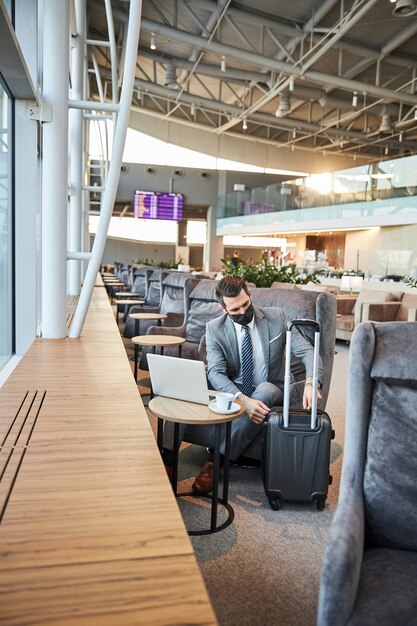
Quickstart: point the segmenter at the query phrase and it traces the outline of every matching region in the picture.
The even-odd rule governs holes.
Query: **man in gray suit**
[[[216,296],[225,314],[208,322],[206,328],[208,375],[212,387],[217,391],[232,393],[245,407],[246,413],[232,422],[230,458],[235,461],[261,432],[263,423],[273,405],[282,405],[283,394],[286,324],[288,320],[281,308],[258,308],[253,306],[249,289],[243,279],[235,275],[227,275],[219,281],[216,291]],[[294,328],[291,346],[292,353],[303,362],[307,378],[303,384],[303,393],[297,396],[299,385],[293,386],[292,403],[301,404],[306,409],[311,408],[312,398],[313,346]],[[193,483],[193,490],[199,493],[207,493],[211,491],[213,482],[213,462],[207,461]],[[251,375],[249,389],[242,354],[246,354],[245,334],[250,334],[251,347],[250,351]],[[322,379],[322,364],[319,360],[319,389]],[[318,400],[322,396],[318,390]]]

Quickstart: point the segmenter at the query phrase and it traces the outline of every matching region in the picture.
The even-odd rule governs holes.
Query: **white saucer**
[[[209,407],[213,412],[226,415],[229,414],[237,412],[240,408],[239,404],[235,402],[233,402],[231,408],[227,410],[220,410],[217,406],[216,400],[214,400],[209,403]]]

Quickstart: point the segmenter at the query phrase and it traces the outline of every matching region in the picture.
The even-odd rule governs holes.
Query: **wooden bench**
[[[136,624],[217,624],[188,536],[167,477],[120,338],[105,290],[98,287],[95,291],[81,339],[36,340],[0,391],[0,586],[2,590],[0,604],[1,624],[107,625]]]

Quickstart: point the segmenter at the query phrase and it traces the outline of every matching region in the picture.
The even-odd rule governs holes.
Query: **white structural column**
[[[204,247],[203,256],[203,267],[204,271],[208,271],[221,270],[222,265],[221,263],[221,259],[224,255],[223,236],[216,236],[216,226],[217,220],[216,211],[216,207],[210,206],[207,211],[207,241]]]
[[[68,87],[69,65],[69,2],[65,0],[44,0],[43,47],[43,80],[42,97],[44,101],[52,105],[52,121],[43,124],[42,202],[42,337],[47,338],[62,338],[66,336],[66,285],[67,213],[68,167]]]
[[[112,156],[105,190],[102,197],[101,213],[97,231],[93,246],[92,253],[80,295],[79,302],[74,315],[69,335],[72,339],[80,336],[94,288],[96,276],[99,269],[104,250],[109,225],[112,213],[118,185],[125,141],[129,119],[131,102],[134,84],[136,66],[142,4],[141,0],[131,0],[130,6],[126,47],[124,75],[123,84],[121,92],[120,105],[114,137]]]
[[[71,109],[69,113],[69,150],[70,172],[70,195],[68,229],[68,248],[69,252],[82,250],[82,208],[83,142],[84,137],[83,128],[83,111],[76,109]],[[85,41],[85,0],[75,0],[76,24],[76,36],[72,35],[71,62],[71,79],[72,85],[71,98],[75,100],[83,100]],[[79,295],[81,283],[81,261],[73,259],[68,261],[68,294],[73,295]]]

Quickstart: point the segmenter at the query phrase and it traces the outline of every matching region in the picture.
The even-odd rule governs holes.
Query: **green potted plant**
[[[315,284],[319,283],[318,273],[314,273],[307,276],[301,276],[297,268],[295,263],[290,264],[280,267],[276,267],[268,262],[265,251],[261,256],[259,263],[247,263],[240,259],[238,264],[232,262],[230,256],[222,260],[222,272],[224,275],[229,274],[235,274],[242,277],[247,282],[253,283],[258,287],[270,287],[274,281],[295,284],[306,284],[311,282]]]

